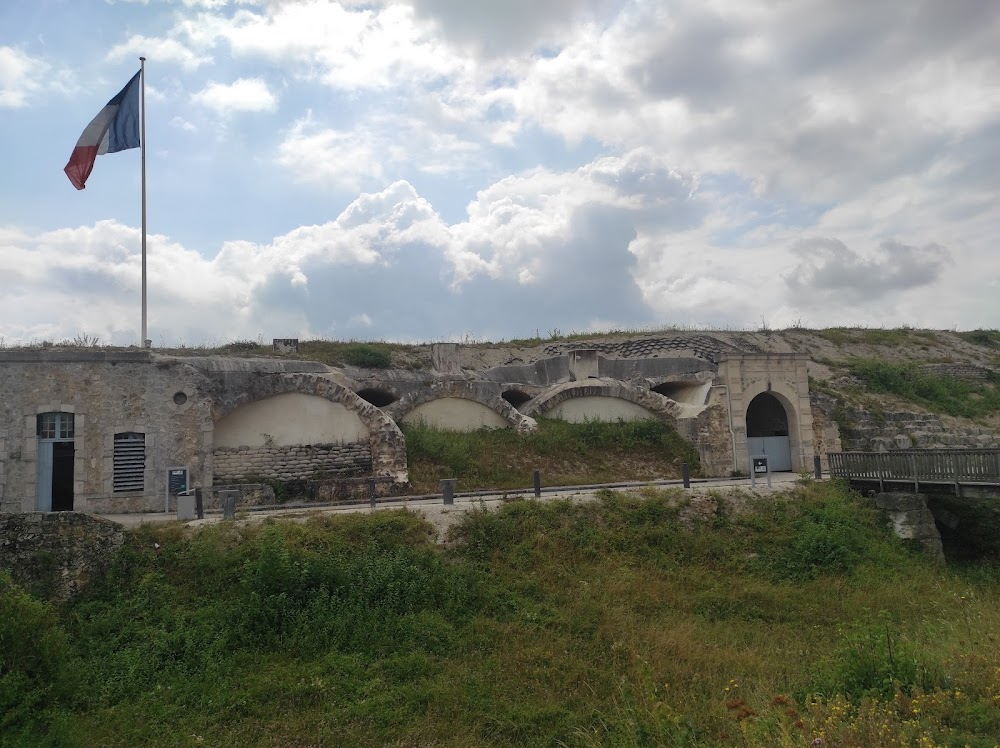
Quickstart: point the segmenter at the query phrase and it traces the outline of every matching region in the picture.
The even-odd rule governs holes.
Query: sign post
[[[767,456],[757,456],[751,458],[751,482],[752,486],[756,486],[756,478],[759,476],[766,476],[768,487],[771,487],[771,477],[768,460]]]
[[[181,493],[188,490],[189,486],[189,475],[187,467],[169,467],[167,470],[167,476],[165,502],[165,513],[169,513],[170,497],[179,495]]]

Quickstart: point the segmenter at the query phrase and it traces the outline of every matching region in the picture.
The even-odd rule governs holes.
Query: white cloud
[[[173,63],[188,71],[192,71],[212,61],[210,56],[197,54],[176,39],[168,37],[162,38],[133,35],[123,42],[112,47],[106,55],[107,61],[116,62],[131,58],[136,59],[140,56],[147,57],[147,67]]]
[[[360,330],[366,314],[373,334],[411,335],[420,323],[432,338],[451,332],[443,324],[488,325],[484,305],[503,309],[513,325],[530,313],[542,327],[589,324],[594,318],[642,325],[646,320],[746,324],[765,316],[772,325],[804,318],[816,324],[891,318],[914,324],[1000,324],[996,295],[1000,150],[999,6],[995,3],[894,0],[867,6],[823,0],[777,3],[767,0],[561,0],[486,4],[484,0],[276,0],[252,6],[209,0],[176,0],[156,25],[142,26],[112,54],[148,53],[151,64],[176,63],[185,75],[162,78],[165,117],[178,137],[193,126],[190,113],[168,107],[194,100],[221,113],[278,109],[311,113],[275,126],[280,139],[269,159],[240,159],[219,139],[216,168],[238,161],[247,189],[231,200],[268,200],[271,216],[253,224],[255,242],[231,241],[196,271],[213,280],[245,336],[283,301],[303,329],[328,331],[327,318]],[[38,94],[37,83],[22,77],[24,53],[0,47],[0,106],[20,106]],[[394,316],[394,298],[365,299],[361,288],[376,296],[397,292],[415,304],[413,314]],[[279,164],[270,193],[249,175]],[[319,210],[353,200],[333,221]],[[237,80],[229,85],[204,81],[208,60],[215,80]],[[207,306],[190,324],[208,325]],[[9,240],[31,248],[41,238]],[[233,236],[216,224],[212,236]]]
[[[158,234],[149,238],[151,328],[158,343],[319,333],[425,339],[463,333],[508,337],[538,328],[585,329],[596,319],[631,327],[670,322],[747,326],[762,318],[777,326],[805,319],[816,325],[877,319],[886,323],[931,324],[942,314],[958,326],[982,326],[981,313],[995,303],[995,279],[1000,276],[1000,260],[979,263],[976,280],[962,270],[977,250],[915,242],[909,238],[857,241],[858,230],[842,219],[844,240],[831,230],[823,239],[804,244],[785,216],[761,205],[749,186],[740,194],[721,192],[669,167],[652,151],[638,150],[619,157],[603,157],[575,170],[536,169],[497,181],[475,195],[463,220],[449,224],[404,180],[358,197],[332,221],[293,229],[265,243],[227,240],[210,260]],[[82,332],[121,342],[133,341],[134,296],[138,285],[138,230],[110,220],[90,226],[35,234],[12,227],[0,230],[0,270],[14,291],[0,301],[7,337],[71,336]],[[739,248],[727,247],[724,236],[738,228]],[[51,322],[54,308],[69,310],[65,323]],[[760,223],[754,231],[744,229],[748,220]]]
[[[254,112],[273,111],[277,108],[278,100],[268,87],[265,81],[259,78],[243,78],[228,84],[211,82],[202,90],[192,95],[192,101],[224,115],[239,112]]]
[[[430,25],[415,24],[410,7],[397,4],[354,9],[324,0],[306,0],[302,2],[283,2],[258,10],[239,10],[231,17],[207,12],[179,23],[176,32],[187,37],[193,46],[207,50],[224,40],[236,57],[259,57],[292,65],[301,77],[319,78],[331,86],[348,91],[403,86],[412,81],[435,82],[462,69],[467,63],[433,34]]]
[[[308,114],[292,125],[279,147],[277,161],[282,166],[290,171],[295,181],[322,185],[335,188],[356,191],[361,189],[363,184],[373,179],[381,179],[383,175],[380,156],[375,143],[368,133],[356,131],[339,131],[327,128],[319,128]]]
[[[175,116],[170,120],[169,124],[173,127],[186,132],[193,132],[197,131],[197,127],[190,122],[179,116]]]
[[[32,95],[41,89],[43,81],[48,71],[48,65],[15,48],[7,46],[0,46],[0,108],[19,108],[25,106]]]
[[[475,164],[482,149],[480,145],[453,133],[431,130],[417,118],[408,116],[373,115],[350,129],[341,130],[321,126],[310,111],[289,128],[278,148],[277,162],[290,171],[294,180],[303,183],[321,185],[337,189],[358,191],[368,186],[400,178],[404,171],[411,168],[427,174],[446,175],[463,172]]]

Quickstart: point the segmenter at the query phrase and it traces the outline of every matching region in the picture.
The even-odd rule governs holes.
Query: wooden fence
[[[973,449],[957,450],[943,450],[904,450],[885,452],[845,452],[828,454],[831,477],[884,482],[902,482],[961,485],[977,484],[1000,485],[1000,450]]]

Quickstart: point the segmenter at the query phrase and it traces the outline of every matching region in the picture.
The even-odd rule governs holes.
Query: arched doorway
[[[752,399],[746,412],[747,442],[749,457],[767,455],[769,467],[772,472],[789,471],[793,469],[791,455],[789,424],[789,418],[784,406],[779,399],[769,392],[763,392]]]

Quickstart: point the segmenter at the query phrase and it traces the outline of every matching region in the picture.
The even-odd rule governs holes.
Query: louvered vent
[[[114,464],[113,487],[114,492],[144,491],[145,449],[145,434],[128,432],[114,435]]]

